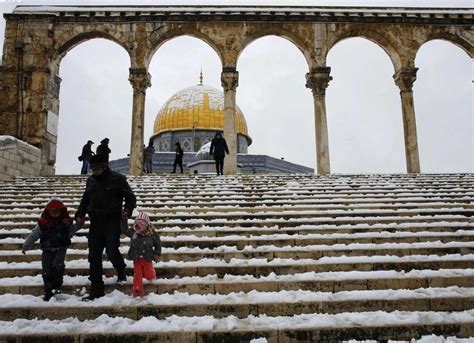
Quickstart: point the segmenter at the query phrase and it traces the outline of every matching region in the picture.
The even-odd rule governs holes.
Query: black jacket
[[[104,143],[102,143],[97,147],[96,152],[97,155],[102,155],[106,157],[108,162],[109,159],[109,155],[111,152],[110,148],[109,148],[108,144]]]
[[[210,155],[214,156],[216,158],[220,158],[225,157],[225,153],[229,154],[229,150],[228,149],[227,144],[224,138],[214,138],[211,143],[210,150]]]
[[[161,255],[161,243],[159,234],[156,232],[152,235],[148,236],[134,235],[134,231],[129,228],[124,228],[122,223],[122,233],[130,237],[131,237],[130,245],[129,250],[127,255],[127,259],[134,261],[138,258],[143,258],[149,261],[153,261],[154,257]]]
[[[155,152],[154,146],[152,145],[148,145],[144,150],[144,156],[145,160],[148,159],[152,159]]]
[[[90,160],[90,158],[95,154],[92,152],[91,145],[89,144],[85,144],[82,149],[82,153],[81,155],[84,161],[85,160]]]
[[[178,146],[175,150],[176,154],[175,155],[175,160],[182,160],[184,154],[183,149],[179,147],[178,149]]]
[[[122,211],[123,200],[125,200],[123,207],[131,215],[133,210],[136,206],[136,198],[127,181],[125,176],[119,173],[112,171],[108,168],[99,176],[92,175],[87,179],[86,188],[75,216],[84,217],[87,212],[91,219],[98,218],[107,218],[117,215],[119,219]]]
[[[43,225],[37,224],[35,227],[26,239],[23,245],[26,251],[27,250],[31,249],[34,243],[40,238],[40,248],[43,250],[47,250],[64,249],[71,245],[70,237],[72,237],[76,231],[78,231],[81,227],[74,224],[70,224],[66,221],[62,221],[56,225]]]

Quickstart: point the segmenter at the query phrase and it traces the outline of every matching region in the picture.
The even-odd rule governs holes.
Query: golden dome
[[[224,97],[223,92],[210,86],[200,84],[182,90],[173,95],[160,110],[156,117],[154,124],[153,137],[163,132],[174,131],[194,130],[210,130],[223,131],[224,111]],[[242,112],[237,105],[237,133],[244,135],[251,141],[248,134],[246,121]]]

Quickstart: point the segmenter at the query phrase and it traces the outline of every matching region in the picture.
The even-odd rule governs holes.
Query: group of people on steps
[[[84,146],[78,160],[84,162],[80,174],[87,174],[90,167],[92,174],[87,179],[85,189],[74,217],[70,216],[68,208],[59,198],[53,197],[48,201],[39,218],[36,225],[25,240],[21,250],[24,255],[34,247],[34,243],[39,240],[39,245],[42,252],[42,274],[44,290],[43,300],[48,301],[55,295],[62,293],[63,278],[65,271],[65,259],[67,250],[71,245],[71,239],[85,224],[87,215],[90,221],[88,233],[88,254],[90,287],[89,292],[82,300],[87,301],[94,300],[105,295],[103,276],[102,255],[104,250],[116,271],[118,284],[126,282],[126,265],[119,249],[121,233],[131,238],[127,259],[132,260],[134,268],[132,296],[144,296],[143,279],[152,280],[157,277],[152,263],[161,256],[161,244],[159,235],[154,229],[148,213],[139,211],[130,227],[128,223],[136,206],[136,198],[124,175],[111,170],[109,166],[109,138],[104,138],[94,154],[92,150],[93,141],[89,140]],[[223,175],[224,156],[229,152],[226,142],[220,133],[217,133],[211,143],[210,154],[215,158],[217,175]],[[152,140],[145,149],[145,171],[152,173],[151,161],[154,152]],[[176,154],[173,173],[178,165],[183,173],[182,161],[184,153],[179,143],[176,143]]]
[[[102,255],[104,249],[117,274],[117,283],[126,283],[126,265],[119,249],[121,233],[129,236],[131,240],[127,258],[133,261],[134,268],[133,287],[132,296],[142,296],[144,292],[142,279],[154,280],[156,276],[152,261],[161,256],[161,248],[160,237],[154,229],[148,213],[139,212],[130,228],[128,222],[136,206],[136,198],[124,175],[113,171],[109,168],[107,156],[97,153],[88,160],[93,174],[88,177],[82,198],[73,219],[64,203],[58,198],[53,198],[48,201],[35,227],[26,239],[22,248],[23,255],[28,250],[32,249],[34,243],[39,239],[42,252],[42,273],[44,288],[44,300],[49,301],[54,295],[62,292],[63,277],[65,270],[65,258],[67,249],[71,244],[71,237],[85,225],[87,215],[90,222],[88,233],[88,251],[90,290],[83,300],[88,301],[105,296],[103,278]]]
[[[97,148],[95,154],[92,150],[92,145],[95,143],[90,140],[83,146],[81,155],[77,158],[83,163],[81,171],[81,174],[88,174],[91,158],[96,155],[103,155],[109,162],[109,156],[111,152],[109,145],[110,139],[105,137]],[[221,133],[216,133],[211,143],[210,150],[210,155],[215,159],[216,173],[218,175],[223,175],[224,161],[225,155],[229,153],[228,147],[226,141]],[[144,163],[143,170],[146,175],[152,173],[153,161],[153,156],[155,152],[152,138],[150,139],[147,147],[144,146]],[[183,160],[184,152],[179,142],[175,142],[175,159],[173,165],[173,169],[172,173],[175,173],[178,166],[183,174]]]

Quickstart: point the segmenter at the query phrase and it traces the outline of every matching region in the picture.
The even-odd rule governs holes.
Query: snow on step
[[[332,315],[322,314],[306,314],[289,317],[250,316],[244,319],[239,319],[233,316],[218,319],[211,316],[195,317],[186,317],[172,316],[163,321],[152,317],[145,317],[137,321],[119,317],[112,318],[104,314],[93,320],[80,321],[74,318],[59,321],[55,320],[30,320],[18,319],[11,322],[0,321],[0,331],[4,335],[53,333],[114,333],[159,332],[189,331],[196,332],[208,331],[249,330],[271,330],[277,327],[281,330],[288,329],[322,328],[333,327],[341,328],[379,326],[391,326],[417,324],[422,323],[426,325],[443,323],[448,324],[465,323],[470,325],[474,323],[474,310],[458,312],[411,312],[397,311],[388,313],[382,311],[358,313],[344,313]]]
[[[220,334],[231,332],[236,340],[242,332],[253,333],[247,337],[274,342],[276,336],[295,330],[305,330],[309,337],[319,330],[353,329],[378,339],[381,334],[427,334],[434,328],[444,333],[448,325],[458,325],[463,336],[474,328],[474,309],[469,307],[474,296],[474,193],[474,174],[404,175],[334,175],[322,177],[293,175],[237,176],[217,178],[203,175],[197,177],[151,176],[128,178],[137,195],[139,208],[148,210],[162,235],[164,258],[153,265],[163,274],[144,287],[154,292],[139,300],[127,295],[133,279],[129,276],[126,285],[115,287],[115,277],[104,277],[109,295],[91,303],[79,302],[79,292],[90,284],[85,274],[88,269],[85,227],[74,237],[64,281],[65,291],[61,301],[43,302],[39,296],[28,295],[41,293],[40,250],[29,251],[24,260],[17,249],[31,229],[49,196],[58,194],[73,211],[78,204],[86,182],[84,177],[22,178],[10,183],[0,184],[0,271],[0,283],[0,310],[7,314],[16,309],[33,309],[44,312],[65,309],[64,315],[72,317],[58,321],[19,319],[0,322],[1,334],[12,336],[47,333],[74,335],[84,333],[121,334],[137,332],[146,340],[146,332],[164,333],[174,332],[184,341],[187,333]],[[187,316],[128,318],[101,316],[75,318],[74,309],[138,306],[225,306],[279,304],[293,304],[343,302],[347,306],[360,299],[379,301],[409,302],[451,299],[464,307],[456,307],[448,301],[442,305],[454,312],[420,311],[373,312],[350,308],[347,312],[329,314],[293,312],[293,316],[262,315],[237,318],[229,315]],[[110,262],[105,261],[103,270],[110,276],[115,275]],[[123,238],[121,252],[127,252],[129,239]],[[377,334],[370,331],[370,327],[384,328]],[[35,261],[6,263],[11,255],[15,261]]]

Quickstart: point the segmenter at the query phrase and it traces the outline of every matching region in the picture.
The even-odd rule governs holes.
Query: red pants
[[[134,266],[133,289],[133,296],[143,296],[144,292],[143,287],[143,278],[146,278],[148,280],[152,280],[156,279],[156,275],[155,270],[151,261],[146,260],[142,258],[137,258],[139,259],[134,260]]]

